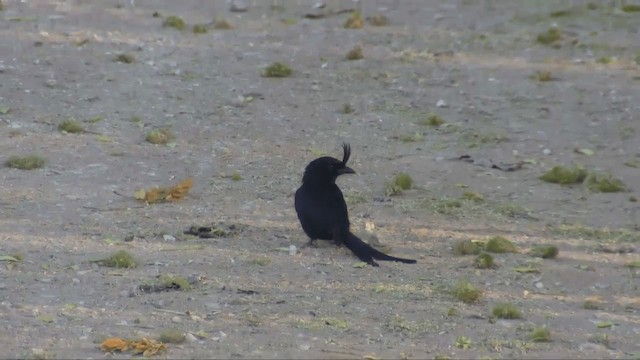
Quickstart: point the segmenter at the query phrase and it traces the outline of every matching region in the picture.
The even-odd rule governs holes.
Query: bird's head
[[[350,145],[347,143],[343,143],[343,157],[342,161],[332,157],[326,156],[318,158],[312,161],[307,166],[303,178],[303,183],[334,184],[338,176],[345,174],[355,174],[354,170],[346,165],[350,157],[351,151]]]

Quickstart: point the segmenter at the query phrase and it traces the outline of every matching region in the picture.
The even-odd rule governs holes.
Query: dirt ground
[[[640,13],[622,11],[620,2],[543,1],[363,1],[362,15],[385,14],[390,26],[343,29],[348,13],[317,19],[303,18],[312,8],[312,1],[257,2],[244,13],[232,13],[223,1],[4,1],[0,16],[0,162],[14,155],[40,155],[48,160],[40,170],[0,168],[0,253],[22,261],[0,260],[0,345],[3,358],[104,358],[99,344],[107,337],[156,338],[170,329],[186,335],[185,343],[168,343],[164,358],[640,358],[640,322],[638,185],[640,181]],[[347,250],[330,245],[302,249],[307,240],[297,221],[292,200],[306,164],[322,153],[340,157],[340,143],[349,141],[353,150],[350,164],[358,173],[338,180],[349,203],[354,232],[362,234],[366,223],[375,223],[375,235],[394,255],[419,259],[417,266],[383,262],[379,268],[353,266],[358,260]],[[579,164],[591,171],[611,173],[627,185],[628,192],[595,193],[584,184],[564,186],[543,182],[538,177],[553,166]],[[459,239],[483,240],[498,235],[513,240],[519,252],[495,255],[497,269],[476,270],[473,255],[459,256],[452,250]],[[180,201],[147,205],[132,198],[137,189],[173,185],[189,176],[195,183],[188,196]],[[161,26],[167,15],[181,16],[189,26],[226,19],[234,28],[199,34]],[[196,280],[188,291],[148,292],[139,289],[166,275]],[[120,250],[131,252],[141,265],[131,269],[107,268],[95,262]],[[482,290],[482,299],[469,305],[458,300],[451,289],[465,279]],[[388,197],[384,185],[398,172],[411,174],[414,188]],[[193,225],[232,229],[218,238],[200,239],[182,233]],[[522,319],[506,320],[492,317],[493,306],[506,301],[520,308]],[[290,65],[294,71],[289,78],[263,78],[262,70],[276,60]],[[148,131],[169,127],[176,138],[166,146],[144,141]],[[528,250],[540,244],[556,244],[560,253],[554,260],[531,257]],[[86,133],[62,133],[57,126],[69,117],[81,121]],[[563,37],[548,46],[535,39],[556,25]],[[550,330],[551,342],[534,342],[531,332],[543,326]],[[364,59],[346,62],[345,54],[356,45],[363,47]],[[356,6],[350,1],[328,1],[327,12]],[[423,123],[435,113],[446,122],[438,127]],[[133,63],[113,61],[120,53],[133,56]],[[131,353],[116,353],[107,357],[131,358]],[[504,164],[519,164],[514,171],[504,171]],[[475,162],[455,160],[466,154]]]

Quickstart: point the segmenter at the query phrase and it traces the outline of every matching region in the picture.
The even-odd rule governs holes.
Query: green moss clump
[[[14,168],[22,170],[31,170],[41,168],[43,167],[46,161],[45,159],[39,156],[35,155],[30,155],[26,156],[12,156],[7,159],[5,163],[7,167]]]
[[[162,26],[165,27],[170,27],[174,28],[178,30],[183,30],[187,27],[183,19],[178,16],[172,15],[167,17],[163,20]]]
[[[533,329],[530,335],[531,340],[534,342],[550,342],[551,340],[551,334],[549,329],[545,327],[540,327]]]
[[[486,251],[494,253],[513,253],[517,252],[516,246],[509,240],[503,237],[499,236],[495,236],[487,241],[485,248]]]
[[[571,9],[566,9],[562,10],[554,11],[548,14],[551,17],[565,17],[571,15],[572,11]]]
[[[495,306],[492,311],[493,316],[497,318],[504,319],[521,319],[521,313],[519,309],[515,305],[507,303],[502,303]]]
[[[161,129],[156,129],[152,130],[148,133],[146,137],[146,141],[155,144],[166,144],[170,142],[175,139],[175,137],[171,130],[167,128],[163,128]]]
[[[444,124],[445,124],[445,120],[440,116],[437,114],[433,113],[429,113],[425,119],[421,123],[421,124],[433,127],[439,127]]]
[[[399,136],[398,139],[402,142],[404,143],[417,142],[424,140],[424,136],[421,134],[416,132],[415,134],[409,134],[411,135],[404,134]]]
[[[536,40],[537,43],[545,45],[550,45],[562,39],[563,35],[561,30],[557,28],[550,28],[545,32],[543,32],[537,35]]]
[[[535,257],[539,257],[541,258],[548,259],[557,257],[559,251],[557,247],[553,245],[539,245],[530,250],[530,254]]]
[[[184,333],[178,329],[170,328],[171,329],[166,329],[160,332],[158,339],[160,342],[178,344],[182,343],[187,339]]]
[[[482,252],[475,258],[474,262],[474,266],[479,269],[492,269],[496,267],[494,260],[492,255],[486,252]]]
[[[360,13],[360,12],[356,11],[352,13],[352,14],[345,22],[343,26],[344,28],[349,29],[359,29],[363,27],[364,26],[364,22]]]
[[[619,192],[624,192],[628,191],[626,185],[620,180],[615,178],[609,174],[599,174],[591,173],[586,179],[586,184],[588,189],[594,192],[602,192],[606,193]]]
[[[482,296],[482,291],[474,285],[467,281],[461,281],[454,287],[453,291],[453,295],[460,301],[467,303],[474,303],[478,301]]]
[[[195,24],[194,26],[193,24],[192,32],[195,34],[204,34],[208,32],[207,25],[203,24]]]
[[[213,28],[217,30],[228,30],[233,29],[233,25],[229,22],[227,20],[221,19],[220,20],[216,20],[214,24],[213,23]]]
[[[367,18],[367,21],[373,26],[388,26],[390,23],[389,19],[385,16],[381,14],[375,14]]]
[[[290,66],[280,62],[275,62],[265,68],[262,77],[274,77],[281,78],[290,76],[292,74],[292,70]]]
[[[134,268],[138,266],[138,262],[135,259],[131,254],[124,250],[120,250],[109,257],[98,261],[97,263],[103,266],[109,267],[120,268]]]
[[[411,188],[412,188],[413,182],[413,181],[410,175],[406,173],[400,172],[402,173],[399,173],[395,176],[394,183],[403,190],[407,190]]]
[[[387,182],[385,191],[387,196],[391,196],[399,194],[404,190],[408,190],[412,187],[413,181],[409,174],[404,173],[400,173],[395,176],[393,180],[389,182]]]
[[[238,181],[242,180],[242,177],[239,172],[235,171],[230,177],[232,181]]]
[[[636,4],[624,4],[621,9],[624,12],[640,12],[640,5]]]
[[[561,166],[554,166],[551,170],[546,173],[539,178],[540,180],[551,183],[555,183],[564,185],[582,183],[587,176],[587,171],[583,167],[579,166],[573,167],[573,168]]]
[[[482,250],[482,246],[477,242],[475,242],[469,239],[465,239],[459,240],[455,243],[453,250],[455,255],[474,255],[479,254]]]
[[[85,130],[83,126],[78,121],[73,118],[68,118],[70,119],[65,120],[58,125],[58,130],[63,132],[70,133],[81,133],[85,132]]]
[[[179,289],[185,291],[191,290],[191,284],[186,278],[179,276],[165,275],[161,276],[159,282],[167,288],[172,289]]]
[[[361,46],[356,46],[348,52],[345,57],[346,60],[359,60],[364,58],[363,50]]]
[[[554,80],[554,78],[551,71],[545,70],[537,70],[532,76],[531,74],[531,79],[540,82],[546,82]]]
[[[123,53],[122,54],[118,54],[114,59],[113,61],[115,62],[119,62],[128,64],[135,63],[136,61],[135,56],[131,54]]]
[[[355,111],[351,104],[347,103],[344,103],[342,107],[342,113],[347,114],[353,113]]]

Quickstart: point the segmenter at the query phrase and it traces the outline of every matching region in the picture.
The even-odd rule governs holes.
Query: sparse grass
[[[289,65],[279,62],[274,62],[265,68],[262,74],[263,77],[281,78],[288,77],[292,74],[292,69]]]
[[[626,229],[612,230],[605,228],[597,228],[587,227],[580,225],[561,225],[558,227],[550,229],[554,233],[565,237],[582,238],[588,240],[594,240],[604,242],[640,242],[640,233],[636,231],[631,231]]]
[[[217,19],[213,25],[213,28],[217,30],[228,30],[233,29],[233,24],[232,24],[228,21],[224,19]]]
[[[183,30],[186,28],[186,24],[183,19],[178,16],[172,15],[171,16],[167,16],[163,21],[162,26],[165,27],[169,27],[174,28],[178,30]]]
[[[398,136],[399,140],[404,143],[419,142],[424,140],[424,136],[417,132],[413,134],[405,134]]]
[[[585,181],[586,185],[588,189],[594,192],[601,192],[605,193],[620,192],[624,192],[628,191],[626,185],[620,180],[614,177],[610,174],[606,174],[590,173],[587,177]]]
[[[573,9],[562,9],[564,10],[559,10],[550,12],[549,15],[549,16],[553,18],[562,17],[566,17],[571,15],[573,11]]]
[[[262,266],[267,266],[271,264],[273,262],[272,261],[271,257],[264,255],[260,255],[262,256],[257,256],[253,258],[249,261],[252,264]]]
[[[587,298],[583,303],[583,308],[587,310],[602,310],[604,307],[604,302],[596,298]]]
[[[193,24],[192,32],[195,34],[204,34],[208,32],[208,30],[207,25],[203,24],[195,24],[194,26]]]
[[[635,129],[629,126],[621,126],[618,132],[621,139],[625,140],[631,138],[635,135]],[[639,54],[639,58],[640,60],[640,56]],[[638,62],[639,63],[640,65],[640,62]]]
[[[497,131],[481,132],[470,130],[462,133],[461,140],[467,148],[475,148],[483,145],[492,144],[496,144],[508,141],[509,139],[508,135],[502,131]]]
[[[239,181],[243,179],[240,173],[236,171],[234,171],[230,177],[231,180],[234,181]]]
[[[122,53],[117,55],[116,55],[113,60],[114,62],[118,62],[128,64],[135,63],[136,61],[135,56],[131,54],[126,53]]]
[[[470,349],[472,346],[472,340],[464,336],[459,336],[456,338],[455,345],[456,347],[462,349]]]
[[[461,196],[461,199],[464,200],[471,201],[475,203],[484,203],[485,199],[483,195],[479,193],[471,191],[464,191]]]
[[[353,48],[345,55],[345,59],[350,61],[355,60],[359,60],[364,58],[363,50],[361,46],[358,45]]]
[[[398,194],[405,190],[411,189],[413,185],[413,181],[410,175],[406,173],[401,172],[396,175],[393,180],[386,184],[386,195],[389,196],[397,195]]]
[[[531,249],[530,254],[531,255],[535,257],[541,257],[539,258],[549,259],[557,257],[559,251],[557,247],[553,245],[538,245]]]
[[[606,56],[602,56],[595,60],[596,63],[606,65],[606,64],[610,64],[613,60],[612,57]]]
[[[183,343],[186,339],[185,334],[181,331],[177,329],[173,328],[169,328],[161,331],[158,336],[158,340],[164,343],[168,343],[177,344]]]
[[[103,266],[117,268],[134,268],[138,266],[138,261],[128,252],[124,250],[121,250],[108,257],[97,261],[98,264]]]
[[[630,13],[635,12],[640,12],[640,5],[636,4],[624,4],[623,6],[622,4],[621,10],[624,12]]]
[[[501,203],[493,206],[493,211],[498,214],[506,217],[515,219],[522,218],[526,218],[530,217],[528,210],[518,205]]]
[[[497,253],[516,253],[517,249],[515,245],[509,240],[501,236],[497,236],[490,238],[487,242],[484,249],[488,252]]]
[[[362,18],[361,13],[357,11],[356,11],[352,13],[352,14],[345,22],[343,26],[344,28],[349,29],[359,29],[363,27],[364,26],[364,22]]]
[[[375,14],[367,18],[368,23],[373,26],[388,26],[390,23],[389,19],[385,16],[381,14]]]
[[[43,167],[46,161],[43,157],[36,155],[29,155],[25,156],[11,156],[6,160],[5,165],[8,167],[23,170],[29,170],[38,169]]]
[[[300,328],[311,330],[319,330],[328,327],[335,329],[342,330],[346,330],[348,327],[348,323],[345,319],[330,317],[318,317],[320,318],[304,319],[299,319],[296,324]]]
[[[551,342],[551,334],[549,329],[545,327],[539,327],[534,329],[533,329],[530,335],[531,341],[536,342]]]
[[[631,269],[640,269],[640,260],[636,260],[634,261],[626,262],[624,266]]]
[[[368,203],[369,201],[369,197],[364,194],[356,192],[349,192],[351,193],[346,193],[344,196],[346,202],[349,206],[349,208],[354,205],[364,203]]]
[[[611,342],[608,334],[606,333],[598,333],[590,336],[587,341],[591,343],[599,344],[602,345],[608,349],[612,348],[611,347]]]
[[[175,139],[175,136],[172,131],[168,128],[161,128],[159,129],[154,129],[149,132],[146,137],[145,140],[150,143],[158,145],[159,144],[167,144]]]
[[[492,255],[486,252],[482,252],[475,258],[474,262],[474,266],[479,269],[492,269],[496,267],[494,260]]]
[[[537,43],[545,45],[551,45],[557,42],[562,39],[563,35],[562,36],[562,31],[558,28],[553,27],[548,29],[548,30],[537,35],[536,40]]]
[[[532,74],[530,78],[535,81],[540,82],[548,82],[556,79],[553,76],[551,71],[545,70],[539,70]]]
[[[419,125],[423,125],[433,127],[439,127],[444,124],[445,124],[445,120],[440,116],[437,114],[433,113],[429,113],[426,117],[418,122]]]
[[[521,319],[521,313],[519,309],[515,305],[508,303],[501,303],[493,307],[492,313],[494,317],[501,319]]]
[[[455,244],[453,250],[455,255],[476,255],[482,251],[482,247],[479,242],[475,242],[469,239],[459,239]]]
[[[551,183],[555,183],[564,185],[582,183],[587,176],[587,171],[583,167],[579,166],[572,167],[558,166],[554,166],[551,170],[546,173],[539,178],[540,180]]]
[[[70,118],[66,120],[65,120],[58,125],[58,130],[62,132],[69,133],[81,133],[85,132],[85,130],[81,123],[74,119],[74,118]]]
[[[460,301],[467,303],[474,303],[480,300],[482,296],[482,291],[468,281],[465,280],[458,282],[455,286],[453,290],[453,295]]]

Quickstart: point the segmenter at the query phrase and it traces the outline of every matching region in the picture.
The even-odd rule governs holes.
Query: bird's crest
[[[349,159],[351,154],[351,150],[350,145],[349,143],[343,143],[343,158],[342,162],[345,166]]]

